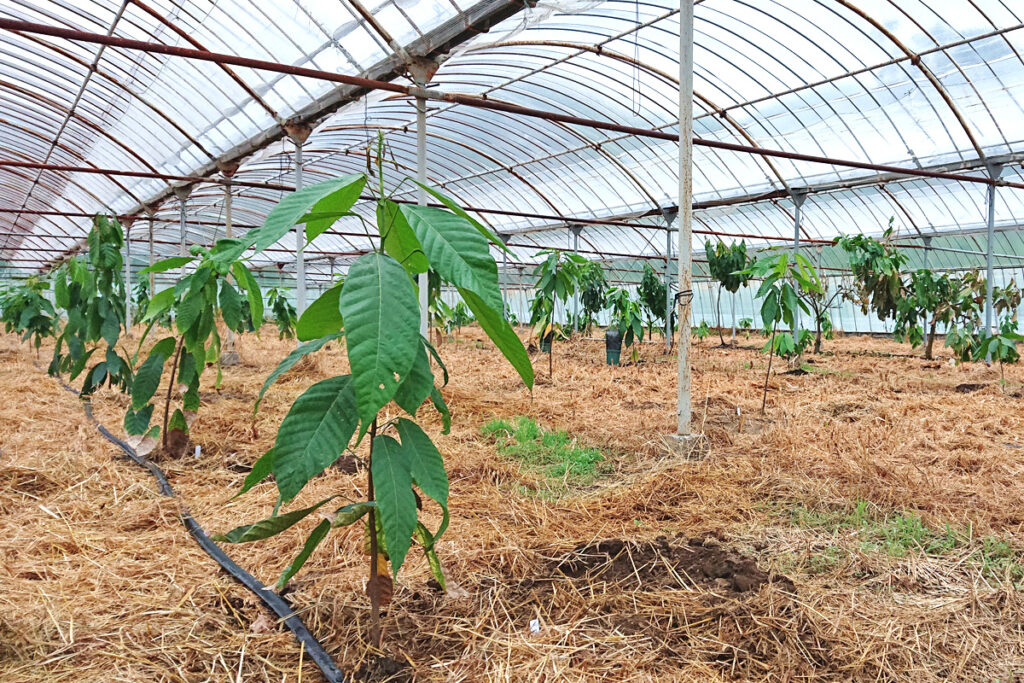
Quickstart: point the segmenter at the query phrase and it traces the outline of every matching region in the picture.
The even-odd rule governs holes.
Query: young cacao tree
[[[725,345],[722,329],[721,296],[723,288],[734,295],[740,287],[745,287],[749,279],[745,272],[750,264],[747,254],[745,242],[741,241],[727,246],[724,242],[720,241],[713,245],[709,239],[705,244],[705,252],[707,257],[709,273],[719,284],[718,294],[716,302],[717,324],[721,345]],[[735,318],[733,322],[735,328]]]
[[[124,268],[122,253],[124,242],[122,227],[116,219],[96,215],[87,239],[88,247],[87,259],[72,258],[54,273],[54,300],[58,308],[66,310],[67,320],[61,333],[57,336],[49,373],[55,376],[67,371],[72,381],[78,378],[103,345],[104,352],[85,375],[81,390],[82,396],[88,396],[105,383],[127,392],[132,383],[132,369],[126,352],[119,353],[117,346],[126,325],[126,308],[129,304],[123,276]]]
[[[151,298],[143,321],[149,323],[139,348],[157,323],[168,314],[173,314],[172,335],[161,338],[151,348],[146,358],[136,370],[132,385],[132,401],[124,419],[124,429],[131,435],[160,436],[165,455],[180,457],[188,446],[189,417],[198,410],[200,402],[199,390],[201,377],[209,362],[217,365],[217,387],[221,380],[221,340],[218,324],[219,320],[231,331],[241,333],[247,329],[248,322],[244,313],[243,300],[247,300],[252,323],[258,331],[263,319],[263,299],[255,277],[239,258],[249,245],[239,238],[220,239],[209,249],[194,245],[189,252],[193,255],[168,258],[142,270],[140,274],[159,273],[192,265],[193,269],[172,287],[162,290]],[[154,398],[164,372],[169,369],[169,378],[163,406],[162,426],[150,425],[155,407]],[[180,405],[171,412],[173,392],[178,385],[185,386]],[[239,287],[231,283],[230,273]]]
[[[43,293],[49,288],[49,283],[35,276],[30,276],[17,285],[8,285],[0,289],[0,322],[4,323],[5,331],[20,334],[22,342],[30,340],[37,352],[44,338],[53,336],[57,328],[57,317],[53,306]]]
[[[345,283],[325,292],[299,319],[300,338],[321,334],[289,355],[268,378],[255,407],[274,380],[303,355],[322,349],[329,341],[343,338],[352,372],[316,383],[295,401],[280,426],[273,448],[256,462],[242,489],[247,490],[272,472],[279,493],[273,516],[216,537],[227,542],[252,542],[277,534],[338,497],[340,493],[298,510],[278,514],[279,508],[293,501],[307,483],[334,462],[346,450],[368,441],[366,499],[341,506],[315,527],[295,559],[282,574],[277,585],[284,586],[331,530],[364,520],[369,558],[368,594],[371,602],[371,641],[380,643],[379,613],[384,584],[396,577],[413,542],[419,543],[438,582],[445,584],[435,545],[448,524],[448,480],[440,452],[414,418],[427,400],[441,413],[444,433],[451,419],[436,382],[433,358],[446,382],[447,373],[431,343],[420,335],[416,276],[432,268],[444,282],[455,288],[486,334],[531,388],[534,371],[520,339],[505,320],[491,244],[503,248],[500,240],[443,194],[423,186],[445,209],[394,202],[383,186],[382,146],[378,148],[376,219],[377,246],[351,264]],[[248,238],[257,250],[277,242],[296,224],[303,224],[310,241],[350,211],[368,181],[362,173],[312,185],[285,197]],[[437,503],[443,517],[433,531],[419,518],[421,494]]]
[[[295,326],[297,322],[297,313],[295,308],[281,292],[275,287],[267,291],[267,303],[279,332],[279,339],[290,339],[295,338]]]
[[[644,310],[647,314],[649,337],[653,337],[654,321],[664,321],[667,313],[667,287],[664,281],[659,276],[649,262],[645,262],[641,282],[638,289],[639,300]]]

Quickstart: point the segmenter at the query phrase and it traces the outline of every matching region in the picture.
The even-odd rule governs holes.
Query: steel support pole
[[[508,292],[508,280],[507,251],[502,249],[502,269],[499,278],[499,284],[501,288],[503,307],[503,316],[507,321],[509,317]],[[498,236],[505,244],[507,241],[507,236],[499,234]]]
[[[995,215],[995,205],[997,198],[997,186],[993,184],[987,187],[987,230],[986,253],[986,288],[985,311],[985,328],[989,336],[995,332],[993,324],[994,320],[993,299],[994,277],[994,264],[993,259]],[[988,169],[993,180],[998,180],[1002,174],[1003,166],[991,165]],[[991,361],[991,349],[986,356],[986,361]]]
[[[572,310],[572,322],[571,327],[574,332],[578,331],[580,296],[578,289],[573,293]],[[571,249],[574,254],[578,256],[579,242],[579,235],[582,229],[580,226],[573,226],[571,229],[572,240]]]
[[[692,0],[680,0],[679,29],[680,53],[679,96],[679,198],[680,224],[678,232],[679,304],[678,326],[680,330],[678,350],[677,407],[677,436],[691,435],[691,380],[689,363],[690,325],[692,294],[692,275],[691,270],[693,173],[692,166],[693,144],[693,80],[694,76],[693,47],[693,35],[694,5]]]
[[[132,319],[131,273],[131,233],[130,235],[131,222],[124,227],[124,234],[125,252],[124,256],[125,270],[125,326],[126,332],[130,335],[133,324]]]
[[[148,265],[151,266],[154,264],[154,216],[151,211],[148,217]],[[155,294],[154,290],[155,284],[155,274],[151,272],[149,274],[149,294],[151,298]]]
[[[296,259],[296,313],[300,317],[306,308],[306,287],[304,249],[305,235],[304,225],[295,225]],[[295,165],[294,179],[296,191],[303,188],[303,148],[304,140],[295,139],[294,161]]]
[[[426,184],[426,99],[422,97],[415,97],[416,115],[416,172],[418,183]],[[420,334],[425,338],[429,339],[429,274],[425,272],[418,275],[420,314]],[[423,206],[427,204],[426,193],[423,187],[417,186],[416,200],[417,204]]]
[[[665,340],[666,349],[671,349],[672,341],[672,335],[671,318],[673,310],[673,300],[671,280],[672,236],[671,226],[675,221],[678,214],[675,210],[663,210],[662,214],[666,222],[665,240],[666,251],[664,279],[666,288],[666,302],[664,328]]]
[[[794,205],[794,227],[793,250],[794,258],[799,253],[800,245],[802,214],[802,207],[807,196],[806,192],[792,192],[792,198]],[[795,342],[801,325],[801,319],[799,307],[794,316],[794,329],[791,331]]]

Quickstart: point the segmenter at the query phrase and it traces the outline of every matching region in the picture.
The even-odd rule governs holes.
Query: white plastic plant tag
[[[539,619],[532,619],[529,624],[530,632],[533,633],[540,633],[541,627]]]
[[[195,446],[194,456],[196,459],[200,458],[201,452],[201,448],[200,444]]]

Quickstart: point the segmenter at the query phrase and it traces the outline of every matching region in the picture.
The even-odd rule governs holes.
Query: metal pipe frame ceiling
[[[177,254],[179,203],[172,190],[183,183],[160,176],[200,177],[187,201],[188,242],[207,244],[224,235],[224,171],[238,164],[230,185],[236,234],[258,224],[293,183],[294,145],[283,129],[289,121],[311,122],[314,129],[303,148],[306,183],[366,169],[366,149],[380,129],[387,135],[390,182],[415,175],[415,111],[411,97],[302,77],[14,31],[0,31],[0,259],[8,277],[46,270],[80,248],[94,211],[129,215],[133,265],[140,269],[149,259],[149,219],[157,258]],[[989,177],[991,167],[1002,166],[1002,180],[1024,184],[1024,5],[1015,0],[695,0],[695,136],[701,139],[885,165]],[[431,89],[674,134],[678,126],[678,3],[643,0],[564,0],[526,4],[521,0],[279,0],[4,0],[0,17],[412,85],[404,63],[412,54],[441,61]],[[478,217],[513,245],[512,267],[535,262],[538,247],[568,248],[577,225],[581,254],[607,260],[665,258],[664,211],[676,208],[678,143],[430,100],[427,118],[427,178],[463,205],[482,209]],[[894,216],[899,238],[911,246],[931,245],[930,266],[957,270],[984,264],[986,185],[955,180],[904,176],[699,146],[694,148],[695,271],[707,233],[725,233],[758,249],[794,235],[794,193],[803,194],[801,240],[827,240],[843,233],[879,233]],[[373,245],[358,219],[343,219],[306,251],[309,284],[323,283]],[[1024,266],[1024,190],[1001,187],[996,208],[996,264],[1007,269]],[[252,260],[265,271],[294,272],[292,237]],[[843,260],[824,247],[823,265],[840,269]],[[395,197],[415,199],[408,182]]]

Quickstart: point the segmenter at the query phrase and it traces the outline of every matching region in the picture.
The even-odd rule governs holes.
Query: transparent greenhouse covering
[[[47,270],[80,249],[95,211],[128,216],[133,268],[178,253],[181,203],[175,190],[200,175],[184,203],[188,243],[210,244],[225,233],[225,186],[230,193],[235,235],[258,224],[295,181],[295,144],[284,129],[289,122],[309,122],[314,129],[301,150],[305,184],[366,169],[367,149],[379,131],[386,133],[389,183],[416,174],[415,99],[320,79],[9,29],[0,31],[0,261],[8,278]],[[695,10],[694,137],[756,148],[986,178],[1024,184],[1024,6],[1017,0],[698,0]],[[679,4],[623,1],[535,3],[506,0],[291,0],[248,2],[241,0],[6,0],[0,18],[262,60],[335,74],[413,85],[405,60],[422,56],[441,62],[429,88],[664,133],[678,131]],[[505,238],[513,253],[504,266],[508,281],[537,261],[538,247],[576,248],[581,254],[618,263],[624,280],[647,258],[665,268],[666,233],[678,200],[678,142],[430,99],[427,115],[426,177]],[[916,247],[912,264],[955,269],[985,266],[988,185],[956,179],[916,177],[696,145],[694,149],[694,271],[700,277],[704,240],[719,234],[757,248],[792,241],[797,203],[801,202],[800,239],[826,268],[843,268],[841,258],[819,242],[844,233],[879,233],[893,218],[899,240]],[[343,219],[305,251],[307,280],[315,290],[373,245],[359,219]],[[1024,266],[1024,189],[996,186],[994,263],[1007,277]],[[295,241],[291,236],[252,260],[266,277],[294,284]],[[415,201],[412,184],[404,183],[396,197]],[[221,182],[236,162],[231,186]]]

